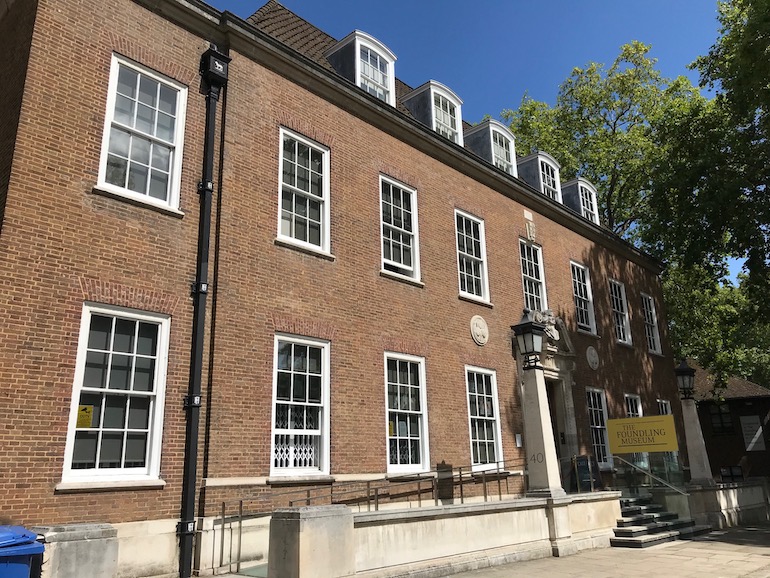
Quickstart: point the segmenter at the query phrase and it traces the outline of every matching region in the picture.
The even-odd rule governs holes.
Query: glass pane
[[[125,428],[126,406],[128,398],[121,395],[107,395],[105,401],[105,405],[103,427],[113,429],[121,429]]]
[[[166,173],[153,170],[151,172],[149,192],[150,197],[162,200],[166,200],[168,187],[168,174]]]
[[[155,121],[155,109],[139,104],[137,104],[137,110],[135,128],[139,131],[149,135],[154,135]]]
[[[320,238],[320,224],[314,222],[310,222],[308,228],[308,242],[320,246],[321,243]]]
[[[135,101],[117,94],[116,98],[114,112],[114,121],[127,126],[133,126]]]
[[[301,143],[297,143],[297,157],[296,161],[298,166],[306,168],[310,166],[310,150],[308,146]]]
[[[320,407],[306,407],[306,429],[319,429],[320,425]]]
[[[160,92],[159,109],[164,112],[171,115],[175,115],[176,113],[177,90],[166,85],[160,84]]]
[[[398,409],[398,388],[396,385],[390,384],[388,386],[388,409]]]
[[[141,323],[140,321],[139,327],[136,353],[143,355],[155,355],[156,353],[158,330],[158,325],[149,323]]]
[[[129,389],[132,357],[124,355],[113,355],[112,360],[112,366],[110,371],[109,388],[114,389],[125,390]]]
[[[397,419],[397,435],[400,437],[408,437],[408,425],[407,418],[405,414],[398,414]]]
[[[84,371],[83,387],[104,388],[106,384],[108,355],[106,353],[92,352],[89,351],[86,356],[86,361]]]
[[[170,161],[171,157],[170,148],[156,144],[152,148],[152,159],[151,163],[153,168],[158,169],[165,172],[169,172],[170,168]]]
[[[129,406],[128,427],[130,429],[149,429],[150,402],[150,397],[131,397]]]
[[[309,191],[309,172],[306,168],[298,167],[296,177],[297,179],[296,183],[296,187],[304,191]]]
[[[295,147],[296,141],[290,137],[286,137],[284,141],[283,150],[283,154],[285,159],[292,162],[295,161]]]
[[[387,359],[387,371],[388,375],[387,378],[389,383],[397,383],[397,361],[392,359]]]
[[[277,365],[279,370],[291,370],[292,347],[292,343],[283,342],[279,342],[278,347],[278,361]]]
[[[153,107],[157,106],[156,101],[158,89],[158,82],[144,75],[140,77],[138,101]]]
[[[398,444],[396,439],[390,439],[389,442],[389,464],[398,464]]]
[[[295,345],[294,349],[293,366],[294,371],[301,371],[303,372],[307,370],[307,353],[308,347],[303,345]]]
[[[132,98],[135,98],[138,73],[135,71],[125,66],[120,65],[119,69],[117,89],[118,93],[126,95]]]
[[[92,315],[89,331],[88,348],[92,349],[109,350],[110,336],[112,325],[112,318],[98,315]]]
[[[320,223],[321,217],[321,203],[313,200],[308,200],[308,206],[307,215],[310,219]]]
[[[132,353],[133,351],[135,328],[136,330],[136,322],[132,320],[120,319],[116,319],[115,334],[113,347],[113,351],[119,352]]]
[[[95,428],[99,427],[101,411],[102,397],[100,394],[81,393],[78,412],[77,428]]]
[[[145,467],[146,463],[147,437],[147,433],[131,433],[127,435],[125,462],[124,466],[128,468],[133,467]]]
[[[322,374],[321,355],[322,351],[320,348],[312,347],[309,348],[308,363],[308,372],[314,374]]]
[[[276,395],[278,400],[290,400],[291,388],[291,374],[284,372],[278,372],[277,379],[277,391]]]
[[[321,376],[309,376],[309,387],[308,400],[309,402],[320,403],[321,401]]]
[[[418,388],[411,388],[411,396],[410,409],[413,411],[420,411],[420,397]]]
[[[277,404],[276,408],[275,427],[278,429],[284,429],[288,428],[288,420],[289,406],[285,405]]]
[[[119,433],[103,433],[99,461],[99,468],[117,468],[121,467],[121,462],[123,439],[123,432]]]
[[[108,183],[121,187],[125,187],[126,183],[127,166],[128,164],[125,159],[110,155],[108,156],[105,179]]]
[[[306,379],[305,375],[299,374],[295,374],[293,377],[293,392],[292,399],[295,401],[306,401]]]
[[[149,392],[154,391],[154,376],[155,360],[151,358],[136,357],[135,362],[135,372],[134,377],[133,390],[138,391],[144,391]]]
[[[419,420],[419,416],[415,415],[409,415],[409,437],[420,437]]]
[[[97,432],[92,432],[78,431],[75,435],[75,441],[73,451],[72,469],[79,469],[94,468],[96,464]]]
[[[173,143],[174,141],[175,120],[173,117],[163,113],[158,113],[157,120],[157,125],[156,136],[159,138]]]
[[[113,128],[110,133],[109,152],[124,157],[128,157],[130,140],[130,136],[127,132]]]
[[[130,156],[131,160],[148,166],[150,162],[150,152],[151,146],[150,141],[142,138],[135,138],[132,139],[131,153]]]
[[[129,168],[128,184],[127,188],[133,191],[145,194],[147,189],[148,168],[144,166],[131,163],[130,170]]]

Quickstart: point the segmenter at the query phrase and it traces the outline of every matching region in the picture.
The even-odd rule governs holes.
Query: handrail
[[[650,471],[642,468],[616,455],[611,456],[613,460],[618,460],[652,478],[664,485],[684,496],[689,496],[689,494],[683,490],[673,485],[654,474]]]

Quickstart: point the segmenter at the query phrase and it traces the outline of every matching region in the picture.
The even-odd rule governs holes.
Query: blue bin
[[[35,541],[38,535],[20,526],[0,526],[0,577],[5,578],[30,578],[31,565],[33,558],[43,553],[44,545]]]

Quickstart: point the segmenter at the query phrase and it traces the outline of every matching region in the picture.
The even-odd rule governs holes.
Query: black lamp
[[[680,364],[675,370],[677,381],[679,391],[682,399],[693,399],[694,385],[694,376],[696,370],[688,366],[685,359],[682,359]]]
[[[540,356],[542,349],[543,338],[545,331],[545,325],[535,321],[532,315],[532,311],[528,309],[524,309],[522,318],[520,322],[512,327],[517,340],[519,350],[524,359],[523,365],[523,369],[533,369],[539,367]]]

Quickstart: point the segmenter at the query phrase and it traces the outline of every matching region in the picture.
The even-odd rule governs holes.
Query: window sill
[[[467,294],[461,293],[457,296],[460,300],[468,302],[473,303],[487,307],[491,309],[494,308],[493,304],[489,301],[479,297]]]
[[[320,474],[322,475],[292,475],[280,476],[282,475],[268,477],[266,481],[267,485],[275,487],[284,486],[311,485],[330,485],[334,483],[335,479],[333,476]]]
[[[275,238],[274,243],[275,245],[298,251],[306,254],[324,259],[332,262],[336,261],[336,257],[332,254],[325,251],[304,245],[281,238]]]
[[[139,207],[149,209],[160,213],[179,218],[185,217],[185,213],[180,210],[170,207],[144,201],[131,195],[121,193],[101,187],[93,187],[92,192],[94,194],[111,198],[129,203]]]
[[[578,334],[586,336],[595,338],[596,339],[601,339],[601,336],[597,333],[588,331],[578,328],[576,331]]]
[[[398,473],[400,472],[387,472],[386,477],[389,481],[398,482],[415,482],[419,480],[429,480],[437,476],[437,472],[425,471],[417,471]]]
[[[386,278],[392,279],[398,281],[417,287],[422,288],[424,287],[424,283],[418,280],[396,273],[385,270],[380,270],[380,276]]]
[[[665,357],[662,352],[652,351],[648,350],[649,355],[660,358],[665,358]]]
[[[633,349],[634,348],[633,343],[618,341],[616,339],[616,345],[618,345],[629,349]]]
[[[161,489],[165,487],[166,483],[163,479],[148,479],[146,480],[110,480],[76,481],[60,482],[55,487],[56,493],[72,493],[98,491],[156,489]]]

